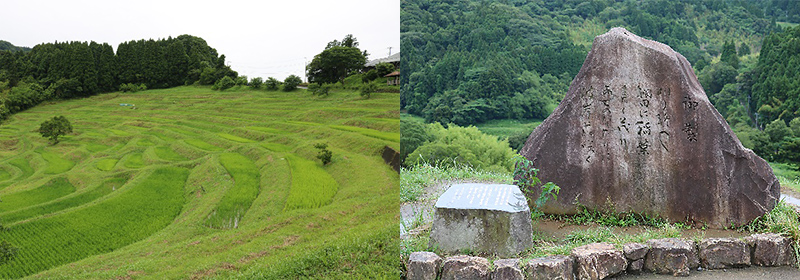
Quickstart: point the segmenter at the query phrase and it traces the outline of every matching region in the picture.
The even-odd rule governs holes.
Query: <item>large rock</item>
[[[701,263],[704,267],[711,269],[719,269],[733,267],[741,267],[750,265],[750,251],[744,241],[734,238],[709,238],[701,241],[699,245],[699,255]]]
[[[495,269],[492,273],[492,280],[524,280],[524,276],[520,267],[520,259],[501,259],[493,262]]]
[[[645,270],[661,274],[670,274],[674,276],[688,276],[690,270],[695,269],[700,266],[694,241],[674,238],[665,238],[659,239],[648,240],[647,244],[650,248],[645,258],[644,266]]]
[[[607,33],[596,37],[583,65],[557,109],[531,134],[520,153],[535,164],[542,182],[551,181],[561,187],[558,200],[550,200],[543,208],[543,212],[557,214],[577,214],[576,202],[591,208],[600,208],[611,203],[616,211],[631,211],[656,215],[676,221],[698,221],[717,228],[745,224],[773,208],[779,195],[779,183],[768,164],[750,150],[743,147],[722,117],[708,100],[689,63],[684,57],[666,45],[641,38],[622,28],[614,28]],[[534,188],[531,199],[539,196]]]
[[[768,233],[764,234],[756,234],[746,237],[745,240],[751,253],[751,261],[753,265],[764,266],[775,266],[792,265],[795,261],[795,256],[790,239],[773,233]]]
[[[557,255],[555,256],[550,256],[533,259],[529,261],[525,264],[525,271],[528,276],[528,280],[574,280],[573,269],[573,258],[570,256]]]
[[[602,279],[619,273],[626,270],[627,262],[622,251],[615,249],[613,244],[607,243],[592,243],[572,249],[571,255],[575,260],[576,279],[588,279],[595,280]]]
[[[490,268],[488,260],[480,257],[473,257],[461,255],[446,258],[443,264],[441,280],[490,280],[489,268]]]
[[[442,263],[441,257],[431,252],[412,252],[409,257],[409,261],[407,271],[407,280],[435,280]]]
[[[448,253],[457,253],[466,250],[483,253],[497,255],[501,257],[512,257],[525,250],[532,247],[532,234],[531,213],[524,196],[518,187],[513,185],[491,184],[458,184],[450,187],[445,193],[440,196],[435,205],[434,219],[431,233],[430,246]]]
[[[637,274],[641,272],[643,268],[644,264],[644,258],[649,249],[646,244],[638,243],[628,243],[623,245],[623,251],[626,258],[628,262],[627,272],[633,274]]]

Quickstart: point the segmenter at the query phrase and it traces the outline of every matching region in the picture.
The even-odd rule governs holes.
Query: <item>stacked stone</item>
[[[415,252],[410,255],[407,266],[407,280],[424,279],[472,279],[491,280],[552,279],[568,280],[577,279],[604,279],[624,272],[635,273],[645,271],[676,276],[688,276],[690,271],[702,267],[706,269],[720,269],[751,266],[786,266],[795,264],[795,257],[791,239],[775,234],[753,234],[741,240],[733,238],[707,238],[697,244],[690,240],[671,238],[649,240],[645,243],[630,243],[623,245],[622,250],[616,249],[612,243],[594,243],[574,248],[569,256],[561,255],[536,258],[528,260],[516,259],[502,259],[494,261],[492,265],[486,258],[461,255],[444,258],[430,252]]]

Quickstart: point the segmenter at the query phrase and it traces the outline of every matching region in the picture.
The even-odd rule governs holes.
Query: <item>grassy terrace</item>
[[[357,92],[335,91],[323,99],[301,90],[289,93],[235,88],[222,92],[192,86],[128,94],[112,93],[87,98],[47,103],[13,116],[0,125],[4,145],[0,152],[0,218],[9,231],[0,232],[0,236],[19,248],[17,259],[0,267],[0,279],[18,277],[84,279],[133,278],[367,278],[399,278],[398,214],[399,177],[379,156],[384,145],[399,149],[398,93],[377,93],[365,100]],[[71,121],[75,132],[60,139],[60,144],[52,145],[35,132],[42,121],[61,114]],[[324,166],[316,159],[315,143],[325,142],[333,152],[332,164]],[[122,103],[136,104],[136,109],[118,105]]]

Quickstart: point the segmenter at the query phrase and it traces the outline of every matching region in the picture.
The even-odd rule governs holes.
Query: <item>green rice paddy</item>
[[[150,279],[357,278],[399,278],[396,258],[399,254],[398,217],[399,175],[381,160],[380,151],[385,145],[399,149],[398,93],[376,93],[366,100],[356,92],[334,92],[322,99],[304,91],[284,92],[242,89],[222,92],[191,86],[132,93],[111,93],[92,97],[48,103],[14,115],[0,125],[5,145],[0,152],[0,221],[9,230],[0,232],[0,238],[20,249],[15,259],[0,266],[0,278],[115,279],[144,278]],[[74,131],[54,146],[35,132],[40,122],[61,114],[71,121]],[[333,163],[323,166],[316,157],[315,143],[326,142],[333,153]],[[120,102],[137,104],[137,110],[120,108]]]

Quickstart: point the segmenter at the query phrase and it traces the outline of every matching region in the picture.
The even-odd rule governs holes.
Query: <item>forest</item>
[[[401,65],[401,109],[430,123],[454,124],[461,126],[478,125],[493,120],[511,119],[519,121],[541,120],[548,116],[564,96],[571,80],[578,72],[595,36],[604,33],[612,27],[621,26],[643,37],[665,43],[686,57],[692,65],[709,98],[746,146],[770,161],[800,162],[800,41],[800,27],[795,27],[800,20],[796,3],[784,0],[740,1],[548,1],[484,1],[462,0],[447,1],[405,0],[401,2],[401,47],[404,53]],[[520,135],[511,135],[509,139],[513,148],[517,148],[530,131]]]
[[[0,50],[0,122],[12,114],[26,109],[48,100],[91,96],[95,94],[114,91],[132,85],[141,88],[157,89],[197,83],[204,85],[212,85],[223,77],[237,78],[238,74],[225,64],[225,55],[220,55],[201,38],[189,35],[182,35],[175,38],[141,40],[124,42],[119,45],[116,52],[107,43],[85,42],[56,42],[36,45],[31,49],[15,47],[10,43],[2,41],[4,50]]]

